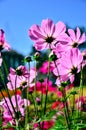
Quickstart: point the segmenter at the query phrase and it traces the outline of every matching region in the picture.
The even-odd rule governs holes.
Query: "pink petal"
[[[76,41],[78,41],[80,37],[81,33],[79,28],[77,26],[76,37]]]
[[[73,29],[68,29],[68,33],[69,33],[71,39],[74,41],[76,40],[75,33]]]
[[[43,36],[41,31],[41,27],[37,26],[39,25],[34,25],[29,29],[28,33],[30,37],[32,40],[36,40],[40,38],[44,38],[44,36]]]
[[[63,22],[59,21],[56,25],[56,28],[57,34],[64,33],[66,30],[66,26]]]
[[[43,29],[46,34],[46,35],[50,36],[53,35],[53,34],[55,30],[55,26],[52,20],[48,19],[44,20],[43,20],[41,24],[42,29]]]
[[[77,67],[82,63],[83,57],[81,53],[78,48],[73,48],[71,51],[71,57],[72,65],[75,67]]]
[[[79,43],[81,44],[82,43],[86,41],[86,38],[85,33],[83,33],[78,42]]]
[[[47,48],[47,43],[41,39],[39,39],[34,45],[34,48],[35,46],[36,50],[40,50],[39,51]]]
[[[2,64],[2,58],[0,56],[0,67]]]
[[[57,41],[65,42],[69,42],[69,36],[65,33],[57,36]]]

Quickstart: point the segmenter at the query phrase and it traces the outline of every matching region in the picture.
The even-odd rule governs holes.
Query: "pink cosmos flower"
[[[80,30],[77,26],[76,30],[76,34],[73,29],[68,29],[68,33],[70,37],[69,41],[69,45],[73,46],[71,47],[76,47],[81,44],[85,42],[86,41],[86,37],[84,32],[81,36],[81,34]]]
[[[55,88],[54,86],[53,88],[52,81],[49,80],[49,81],[46,81],[49,79],[45,78],[43,82],[42,83],[39,81],[36,82],[36,91],[41,92],[44,94],[46,94],[46,86],[47,82],[48,82],[48,90],[50,92],[56,92],[57,90],[56,86]],[[34,86],[30,87],[29,91],[33,92],[34,90]]]
[[[65,42],[59,42],[58,44],[54,45],[52,50],[55,54],[57,57],[57,58],[61,58],[63,56],[61,55],[65,55],[63,54],[68,51],[71,47],[72,46],[69,46],[67,42],[63,43]]]
[[[26,87],[27,87],[28,79],[23,76],[21,77],[15,75],[9,74],[8,78],[9,82],[7,84],[8,89],[11,90],[15,90],[15,85],[16,87],[16,88],[20,88],[21,86],[22,89]]]
[[[43,73],[43,74],[47,74],[48,72],[48,61],[45,61],[39,69],[39,71]],[[51,62],[50,64],[50,72],[52,72],[54,68],[53,64]]]
[[[9,51],[10,49],[10,45],[5,41],[4,32],[1,28],[0,31],[0,50],[1,52],[4,48],[5,49]]]
[[[11,99],[13,106],[12,108],[12,106],[10,101],[9,98],[5,98],[5,100],[3,98],[2,101],[1,100],[4,109],[3,116],[5,122],[9,122],[10,120],[10,123],[13,119],[13,116],[15,120],[15,112],[16,112],[21,115],[18,116],[22,117],[20,116],[24,116],[25,112],[25,108],[27,105],[27,101],[28,103],[28,107],[30,105],[30,101],[26,99],[22,99],[22,98],[19,94],[18,96],[17,94],[15,99],[15,95],[14,94],[11,98]],[[17,105],[16,103],[16,99],[17,97]],[[8,110],[7,103],[9,107],[9,108]],[[17,106],[18,103],[18,108]],[[6,100],[6,102],[4,101]],[[10,108],[10,112],[9,110]],[[14,110],[13,108],[14,107]]]
[[[53,108],[51,109],[55,109],[58,108],[60,110],[64,108],[63,102],[58,101],[54,101],[56,102],[53,102],[51,107]]]
[[[4,32],[1,28],[0,30],[0,67],[2,65],[2,61],[1,52],[4,48],[5,49],[9,51],[10,50],[10,46],[5,40],[4,36]]]
[[[77,26],[76,33],[75,33],[73,29],[68,29],[69,38],[67,42],[60,42],[57,44],[53,46],[53,52],[58,56],[56,57],[61,57],[65,52],[72,48],[78,47],[79,45],[84,43],[86,40],[86,38],[85,33],[81,34],[80,30]]]
[[[10,68],[10,74],[14,75],[23,76],[27,78],[28,78],[29,74],[25,66],[19,65],[21,66],[18,66],[16,70],[12,68]]]
[[[29,73],[26,68],[27,67],[20,65],[22,66],[19,66],[16,70],[12,68],[10,68],[10,72],[8,76],[9,83],[8,81],[7,85],[8,89],[13,90],[15,90],[15,85],[16,83],[16,88],[17,88],[21,87],[22,89],[28,86],[28,81],[29,83],[29,85],[32,86],[35,84],[33,83],[32,82],[35,77],[37,73],[36,73],[34,68],[31,68]]]
[[[83,57],[83,61],[82,66],[84,67],[86,64],[86,51],[85,49],[82,53]]]
[[[52,120],[48,121],[44,121],[44,126],[43,129],[43,130],[47,130],[53,127],[55,122]],[[43,122],[40,123],[42,129],[42,124]]]
[[[40,121],[40,126],[42,130],[42,124],[43,126],[43,130],[47,130],[53,127],[55,122],[52,120],[48,121],[44,121],[44,126],[42,121],[41,123]],[[34,125],[34,130],[38,130],[38,124],[36,122]]]
[[[49,46],[52,47],[52,45],[56,44],[58,41],[68,41],[68,37],[66,33],[65,34],[66,28],[66,27],[64,23],[60,21],[58,23],[54,24],[52,20],[48,19],[46,19],[42,21],[41,26],[35,25],[34,25],[30,28],[28,33],[30,37],[35,43],[35,45],[34,45],[37,50],[42,50],[46,48],[49,48]]]
[[[10,74],[13,75],[17,75],[18,77],[22,77],[29,78],[30,81],[28,82],[32,82],[35,77],[37,74],[36,70],[34,69],[36,68],[31,68],[29,73],[27,69],[25,66],[19,65],[21,66],[18,66],[16,70],[12,68],[10,68]]]
[[[74,81],[74,76],[75,74],[80,72],[81,66],[83,59],[83,57],[81,53],[77,48],[74,48],[70,50],[65,53],[59,61],[59,64],[57,65],[58,69],[58,72],[56,67],[54,70],[55,71],[53,71],[56,76],[60,76],[60,77],[61,83],[63,79],[63,83],[64,82],[70,79],[71,83]]]
[[[42,82],[37,81],[36,84],[36,90],[43,93],[44,94],[46,94],[46,85],[47,83],[48,82],[48,91],[51,92],[56,92],[57,89],[54,87],[53,88],[52,81],[48,81],[47,81],[48,79],[47,78],[43,80],[45,81],[41,83]]]
[[[82,96],[84,97],[80,97],[80,98],[76,100],[76,105],[77,109],[82,110],[80,111],[86,112],[86,96]]]

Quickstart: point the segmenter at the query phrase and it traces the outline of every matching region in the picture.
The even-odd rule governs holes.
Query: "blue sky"
[[[6,39],[10,44],[12,48],[13,49],[17,50],[20,53],[24,54],[25,56],[29,54],[31,52],[31,48],[34,43],[31,41],[28,35],[28,29],[34,24],[38,24],[40,25],[42,20],[48,18],[52,19],[54,22],[55,23],[59,21],[62,21],[67,24],[71,27],[81,26],[86,28],[86,0],[0,0],[0,28],[2,28],[5,32]]]

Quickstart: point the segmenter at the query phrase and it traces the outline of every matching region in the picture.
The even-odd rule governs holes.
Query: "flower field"
[[[5,65],[5,70],[8,73],[7,78],[7,84],[5,81],[1,67],[6,64],[3,58],[2,54],[4,50],[10,51],[11,49],[10,45],[5,39],[5,32],[0,28],[0,78],[3,84],[0,84],[0,130],[85,130],[86,128],[86,86],[84,86],[83,75],[83,71],[86,75],[85,69],[86,65],[86,50],[79,50],[79,46],[86,43],[86,34],[80,30],[79,26],[74,30],[66,27],[65,23],[60,21],[55,24],[51,19],[42,20],[41,25],[35,25],[37,24],[32,25],[28,31],[28,35],[31,39],[33,41],[33,45],[36,50],[35,54],[31,56],[26,56],[23,61],[25,65],[20,65],[15,69],[10,67],[9,71]],[[41,53],[47,53],[47,60],[43,61],[44,57],[42,57]],[[33,61],[34,67],[30,66]],[[38,68],[38,66],[41,62],[41,64]]]

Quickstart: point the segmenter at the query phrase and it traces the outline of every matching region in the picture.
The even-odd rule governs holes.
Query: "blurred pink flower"
[[[52,128],[55,122],[52,120],[48,121],[44,121],[44,125],[43,122],[40,122],[40,126],[42,130],[42,124],[43,126],[43,130],[47,130],[51,128],[51,126]],[[36,122],[34,125],[34,130],[38,130],[38,124]]]
[[[5,41],[4,32],[1,28],[0,31],[0,50],[1,52],[4,48],[5,49],[9,51],[10,49],[10,45]]]
[[[44,121],[44,125],[43,130],[47,130],[53,127],[55,122],[52,120],[48,121]],[[39,123],[41,124],[41,129],[42,127],[43,122]]]
[[[24,116],[25,112],[25,108],[27,105],[26,105],[28,101],[28,106],[30,105],[30,101],[26,99],[21,99],[23,98],[19,95],[15,95],[17,96],[13,95],[11,98],[11,99],[13,106],[14,107],[12,107],[11,103],[8,97],[5,98],[5,100],[3,98],[1,102],[2,102],[2,105],[4,109],[3,115],[4,121],[5,123],[13,120],[13,117],[16,118],[15,115],[16,117],[15,112],[16,112],[18,116],[19,113],[19,117]],[[17,99],[17,105],[16,102],[16,97]],[[18,108],[17,106],[18,103]],[[6,102],[4,101],[6,100]],[[7,105],[8,103],[8,107]],[[9,105],[9,109],[8,108]],[[14,108],[14,109],[12,108],[15,107]],[[8,110],[10,109],[10,111]]]
[[[78,99],[76,99],[76,105],[77,109],[82,110],[80,111],[86,112],[86,96],[83,96]]]
[[[56,102],[53,102],[51,107],[53,108],[51,109],[55,109],[58,108],[60,111],[63,107],[64,108],[63,102],[58,101],[54,101]]]
[[[84,67],[86,64],[86,50],[84,50],[83,52],[82,50],[83,60],[82,66]]]
[[[2,65],[2,61],[1,52],[4,48],[5,49],[9,51],[10,49],[10,45],[5,41],[4,32],[1,28],[0,31],[0,67]]]
[[[48,61],[45,61],[39,69],[39,71],[43,73],[43,74],[47,74],[48,73]],[[50,65],[50,70],[49,71],[52,72],[54,68],[53,64],[51,62]]]
[[[46,77],[42,83],[39,81],[36,82],[36,91],[41,92],[44,94],[46,94],[46,86],[48,82],[48,92],[53,92],[51,93],[55,92],[56,94],[57,90],[57,89],[54,85],[53,87],[52,81],[47,79]],[[33,86],[29,88],[29,92],[33,92],[34,90],[34,84]]]
[[[44,94],[46,94],[46,85],[47,83],[48,82],[48,92],[56,92],[57,89],[54,87],[53,88],[52,81],[48,81],[47,81],[48,79],[47,78],[43,80],[45,81],[41,83],[42,82],[37,81],[36,84],[36,90],[39,91],[40,91]]]
[[[56,44],[58,41],[67,41],[68,39],[68,37],[66,33],[65,34],[66,28],[66,26],[63,22],[59,21],[58,23],[54,24],[52,20],[48,19],[46,19],[42,21],[41,26],[35,25],[34,25],[30,28],[28,33],[30,37],[35,43],[35,45],[34,45],[37,50],[42,50],[48,48],[49,48],[49,45],[52,49],[52,45]]]

